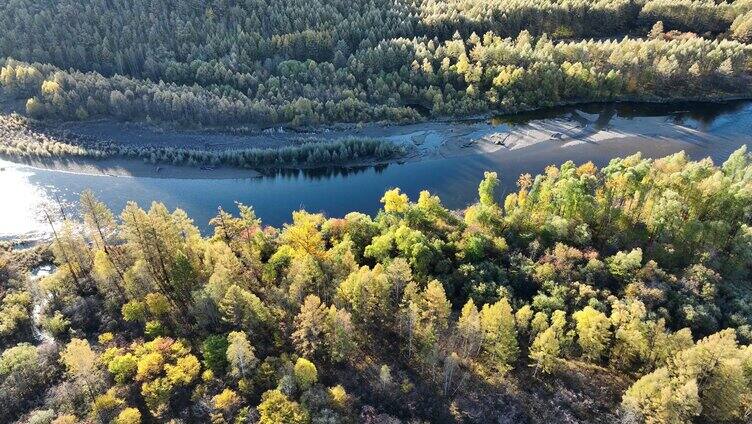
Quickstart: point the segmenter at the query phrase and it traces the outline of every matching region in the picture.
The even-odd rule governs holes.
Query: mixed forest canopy
[[[658,160],[637,155],[614,159],[600,169],[591,163],[551,165],[541,175],[520,175],[515,188],[501,196],[499,175],[488,171],[478,186],[478,202],[461,211],[449,210],[428,190],[411,199],[398,188],[387,189],[375,217],[356,212],[338,218],[299,210],[280,228],[268,227],[247,204],[216,212],[205,235],[184,211],[157,202],[113,211],[87,190],[74,210],[59,204],[43,210],[52,241],[20,250],[0,242],[0,423],[59,424],[215,423],[380,424],[439,422],[746,423],[752,417],[752,156],[744,147],[719,164],[678,153]],[[135,157],[153,163],[228,165],[254,168],[352,164],[365,157],[380,163],[406,155],[405,146],[374,139],[341,139],[267,149],[130,146],[72,134],[39,120],[84,120],[101,117],[194,126],[294,126],[381,121],[400,122],[521,110],[588,101],[716,100],[752,96],[752,0],[6,0],[0,3],[0,104],[7,113],[0,117],[0,156],[26,159]],[[35,275],[42,266],[50,266],[50,275]]]
[[[51,245],[18,251],[5,247],[0,253],[0,407],[4,420],[34,423],[95,423],[186,422],[241,423],[554,422],[743,423],[752,415],[752,289],[752,156],[743,147],[718,166],[709,159],[692,162],[683,152],[654,161],[637,155],[614,159],[600,170],[591,163],[550,166],[539,176],[520,175],[516,189],[500,200],[498,175],[488,172],[478,188],[479,202],[460,212],[447,210],[438,197],[425,191],[413,200],[396,188],[384,192],[382,210],[374,217],[355,212],[337,219],[300,210],[281,228],[265,227],[250,207],[238,204],[238,215],[220,209],[205,237],[185,213],[154,202],[147,210],[131,202],[117,215],[87,191],[80,196],[80,219],[72,219],[71,210],[47,211],[54,237]],[[31,280],[28,270],[52,260],[57,269],[49,276]]]
[[[752,2],[748,0],[723,1],[699,0],[482,0],[316,0],[312,1],[204,0],[84,0],[9,0],[0,5],[0,89],[8,97],[22,99],[30,116],[69,119],[109,116],[121,119],[158,120],[194,125],[276,124],[309,125],[334,122],[413,121],[428,116],[457,116],[493,111],[508,112],[562,103],[601,100],[656,100],[750,95],[750,45],[752,38]]]

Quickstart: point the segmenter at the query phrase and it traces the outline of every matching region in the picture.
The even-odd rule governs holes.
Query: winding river
[[[183,208],[204,231],[220,205],[227,210],[236,212],[235,201],[251,205],[266,224],[279,225],[290,220],[291,212],[302,208],[338,217],[352,210],[373,214],[380,208],[379,200],[386,189],[398,186],[413,199],[424,189],[439,195],[448,208],[461,208],[477,200],[477,185],[486,170],[496,170],[502,179],[502,192],[513,188],[519,173],[540,173],[547,165],[570,160],[580,163],[592,161],[597,165],[605,165],[612,158],[640,152],[647,157],[660,157],[683,150],[694,159],[710,157],[719,164],[740,146],[752,143],[752,102],[734,102],[721,104],[673,104],[669,105],[605,104],[557,108],[533,113],[497,118],[486,121],[467,121],[408,127],[402,132],[420,146],[441,145],[442,138],[454,132],[461,132],[476,143],[468,149],[457,148],[452,155],[440,149],[417,160],[372,167],[279,172],[262,178],[190,179],[89,175],[35,168],[0,160],[0,238],[33,237],[45,234],[46,228],[38,212],[41,205],[60,200],[70,212],[80,192],[89,188],[115,211],[120,211],[130,199],[146,207],[153,201],[162,201],[170,208]],[[517,143],[504,142],[510,133],[516,134]]]

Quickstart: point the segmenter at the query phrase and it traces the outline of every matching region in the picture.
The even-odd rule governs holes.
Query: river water
[[[291,171],[261,178],[213,179],[174,179],[85,175],[33,168],[0,160],[0,238],[43,235],[47,229],[39,213],[41,205],[62,202],[67,213],[73,213],[75,202],[82,190],[89,189],[118,213],[130,199],[146,207],[153,201],[162,201],[170,208],[183,208],[203,231],[219,206],[236,213],[235,201],[253,206],[265,223],[277,226],[291,219],[291,212],[302,208],[336,217],[354,210],[374,215],[380,207],[379,199],[388,188],[399,187],[414,200],[422,189],[438,194],[448,208],[461,208],[477,200],[477,186],[486,170],[497,170],[502,180],[502,192],[513,188],[519,174],[540,172],[548,165],[570,160],[580,163],[591,161],[600,166],[607,164],[611,158],[640,152],[649,157],[660,157],[683,150],[695,159],[710,157],[718,163],[726,159],[731,152],[748,143],[752,134],[752,102],[736,102],[725,104],[680,104],[666,105],[600,104],[552,109],[534,113],[495,118],[485,124],[490,128],[512,128],[534,121],[544,122],[579,115],[590,116],[596,130],[607,129],[614,120],[644,122],[643,130],[621,135],[619,127],[609,133],[620,135],[615,138],[590,138],[580,142],[566,143],[550,140],[515,149],[502,148],[493,152],[480,152],[374,167]],[[682,126],[678,137],[648,136],[653,122],[671,122]],[[463,126],[468,124],[459,122],[451,125]]]

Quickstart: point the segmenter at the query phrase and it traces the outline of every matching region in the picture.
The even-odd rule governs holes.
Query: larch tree
[[[295,318],[295,329],[292,335],[293,342],[298,352],[302,355],[308,357],[319,357],[323,354],[330,331],[330,327],[328,323],[328,313],[326,305],[322,304],[319,298],[314,295],[308,295],[302,305],[299,313]]]
[[[609,346],[611,334],[611,323],[607,316],[601,312],[587,305],[583,310],[577,311],[572,315],[576,323],[577,341],[582,351],[584,357],[592,361],[597,362],[602,358]]]
[[[483,342],[484,334],[481,324],[481,316],[472,299],[469,299],[462,309],[457,324],[457,330],[459,338],[459,349],[463,356],[473,356],[477,354],[481,347]]]
[[[558,332],[556,328],[552,326],[537,334],[531,346],[529,355],[536,373],[539,370],[548,374],[553,373],[559,364],[561,350]]]
[[[252,372],[258,364],[258,360],[255,355],[255,350],[249,341],[245,332],[239,331],[233,331],[228,334],[227,339],[229,343],[226,352],[227,360],[230,365],[230,374],[236,378],[249,378],[252,374]]]
[[[262,395],[261,402],[257,407],[259,414],[259,424],[276,424],[280,423],[299,424],[306,424],[310,423],[310,414],[298,403],[290,400],[279,390],[271,390],[266,392]]]
[[[97,365],[98,361],[97,355],[91,348],[87,340],[73,338],[60,354],[60,360],[65,366],[68,373],[77,381],[85,387],[91,401],[93,401],[98,389],[98,385],[101,380],[102,374]]]
[[[492,305],[485,304],[480,312],[480,322],[483,333],[483,338],[482,347],[487,361],[490,366],[497,368],[503,372],[511,368],[516,360],[519,353],[519,349],[517,341],[517,335],[514,316],[510,305],[506,298],[502,298],[497,302]]]

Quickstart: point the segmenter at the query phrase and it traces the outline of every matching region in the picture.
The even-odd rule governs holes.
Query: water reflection
[[[301,169],[281,169],[263,172],[264,176],[268,178],[273,178],[280,177],[290,179],[304,178],[310,180],[321,180],[360,174],[371,170],[378,174],[384,172],[390,164],[377,164],[370,166],[331,166]]]
[[[520,173],[539,173],[548,165],[570,160],[580,163],[592,161],[599,166],[606,165],[611,158],[640,152],[649,157],[661,157],[684,149],[694,159],[710,156],[720,163],[735,149],[748,142],[752,125],[752,104],[736,102],[712,107],[703,104],[673,105],[590,105],[585,107],[557,109],[492,120],[497,125],[512,125],[543,117],[578,120],[590,115],[587,120],[594,126],[606,126],[615,117],[661,116],[701,124],[712,138],[703,138],[689,126],[679,139],[634,137],[610,141],[593,141],[577,143],[543,142],[518,149],[502,149],[493,153],[467,155],[372,167],[325,168],[277,171],[262,178],[236,179],[185,179],[135,178],[76,174],[36,169],[1,161],[0,184],[0,237],[46,231],[46,226],[35,212],[46,203],[56,205],[56,197],[65,205],[74,204],[83,190],[90,189],[118,214],[130,199],[147,208],[152,201],[162,201],[171,209],[179,207],[185,210],[202,230],[208,231],[208,222],[220,205],[227,211],[237,212],[235,201],[251,205],[265,223],[277,226],[290,220],[291,212],[303,208],[313,212],[323,212],[330,216],[341,216],[353,210],[374,215],[380,207],[379,200],[387,189],[398,186],[414,200],[422,189],[437,194],[448,208],[461,208],[477,200],[477,185],[486,170],[497,170],[502,180],[501,192],[513,189]],[[72,213],[73,207],[63,206],[67,213]]]
[[[604,128],[612,118],[617,117],[627,118],[650,117],[667,117],[678,123],[684,123],[689,120],[697,122],[706,126],[713,123],[719,117],[744,111],[749,105],[749,101],[743,100],[718,103],[698,102],[651,103],[622,102],[618,103],[591,103],[582,105],[553,107],[539,110],[508,115],[499,115],[491,119],[491,125],[499,125],[503,124],[514,125],[524,124],[532,120],[538,120],[564,118],[577,119],[580,112],[593,115],[598,115],[597,124],[599,129]]]

